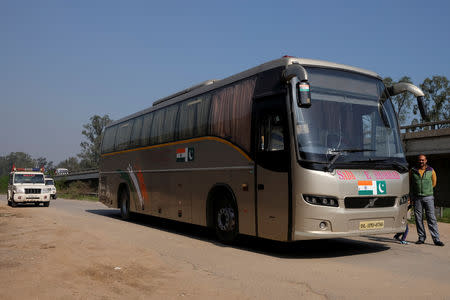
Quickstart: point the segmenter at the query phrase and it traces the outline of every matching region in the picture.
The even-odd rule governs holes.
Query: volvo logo
[[[370,197],[369,202],[365,207],[366,208],[370,208],[374,207],[375,203],[378,199],[379,198],[371,198]]]

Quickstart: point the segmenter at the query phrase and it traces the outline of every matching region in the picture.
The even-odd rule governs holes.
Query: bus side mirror
[[[310,85],[308,79],[308,75],[305,69],[301,65],[297,64],[293,64],[288,66],[284,72],[283,76],[285,80],[289,81],[291,88],[291,94],[294,100],[299,107],[307,108],[311,106],[311,98]]]
[[[290,81],[291,87],[291,93],[298,106],[303,108],[307,108],[311,106],[311,99],[310,86],[308,81],[299,81],[297,77],[293,77]]]
[[[424,97],[422,96],[418,96],[417,98],[417,102],[418,106],[421,116],[424,121],[429,122],[429,116],[426,110],[426,108],[423,102]]]
[[[418,106],[421,116],[422,120],[426,121],[427,122],[430,120],[423,102],[424,96],[424,94],[422,90],[413,84],[402,82],[399,83],[395,84],[392,86],[387,88],[390,95],[393,96],[397,95],[404,92],[409,92],[416,96]]]

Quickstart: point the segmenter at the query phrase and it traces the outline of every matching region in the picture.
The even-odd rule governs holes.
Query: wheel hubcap
[[[234,230],[235,224],[235,217],[234,210],[231,208],[222,208],[218,211],[217,216],[217,223],[220,230],[229,232],[230,231]]]

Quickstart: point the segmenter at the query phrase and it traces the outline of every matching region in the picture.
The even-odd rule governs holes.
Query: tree
[[[408,118],[411,114],[411,110],[413,107],[413,102],[414,98],[412,94],[406,92],[401,94],[391,97],[392,102],[398,118],[400,126],[407,124]],[[391,77],[387,77],[383,79],[384,84],[388,87],[400,82],[412,83],[411,78],[407,76],[403,76],[398,82],[393,81]],[[416,112],[413,113],[416,114]]]
[[[84,129],[82,133],[87,141],[80,142],[80,146],[82,147],[82,152],[78,156],[81,160],[80,164],[82,164],[84,168],[98,168],[98,164],[100,156],[100,149],[102,134],[105,127],[107,125],[112,121],[107,114],[102,117],[97,115],[95,115],[90,118],[90,123],[82,125]]]
[[[35,159],[35,167],[39,168],[44,167],[45,169],[46,170],[50,170],[54,168],[53,163],[52,161],[48,162],[46,158],[42,157],[38,157],[40,158]]]
[[[80,166],[77,158],[75,157],[70,157],[65,160],[61,162],[57,165],[57,168],[65,168],[69,170],[69,172],[73,172],[78,171],[80,170]]]
[[[8,174],[11,170],[13,165],[14,165],[19,168],[31,168],[35,167],[36,162],[29,154],[22,152],[11,152],[10,154],[3,157],[0,157],[0,175],[4,175]]]
[[[450,91],[449,80],[444,76],[434,76],[431,79],[427,77],[420,86],[425,95],[424,100],[424,104],[429,115],[430,121],[443,121],[450,120]],[[416,113],[418,109],[417,106],[414,106],[414,113]]]

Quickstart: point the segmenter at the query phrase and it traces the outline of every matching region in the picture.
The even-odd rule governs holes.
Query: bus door
[[[286,113],[284,96],[275,96],[255,102],[254,107],[254,136],[255,138],[253,146],[254,156],[256,160],[256,188],[257,224],[258,236],[260,237],[278,240],[286,240],[288,237],[289,213],[289,144]]]

